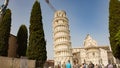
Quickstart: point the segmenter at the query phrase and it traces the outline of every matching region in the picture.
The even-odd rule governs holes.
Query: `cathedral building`
[[[54,15],[53,24],[53,39],[54,55],[54,64],[56,65],[60,64],[58,65],[62,65],[65,61],[65,64],[69,59],[72,64],[74,60],[75,61],[79,63],[80,64],[84,63],[89,64],[91,62],[95,64],[101,64],[106,65],[110,62],[116,62],[116,61],[113,56],[112,53],[111,48],[110,50],[110,46],[107,45],[103,46],[99,46],[95,40],[88,34],[84,41],[83,47],[76,48],[72,48],[70,37],[69,22],[69,21],[66,15],[66,12],[62,10],[58,10],[60,11],[56,11]]]
[[[88,34],[84,41],[84,47],[74,48],[72,50],[73,57],[73,61],[78,61],[80,65],[81,64],[84,63],[89,64],[91,62],[94,64],[102,64],[106,66],[109,62],[110,63],[116,62],[114,59],[113,55],[112,54],[112,50],[111,52],[110,46],[107,45],[103,46],[99,46],[96,41],[92,39],[92,37]]]

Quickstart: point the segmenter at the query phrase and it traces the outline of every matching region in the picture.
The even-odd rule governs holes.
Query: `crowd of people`
[[[117,68],[116,64],[111,64],[111,63],[108,64],[105,66],[103,64],[94,64],[91,62],[89,64],[83,63],[80,65],[79,63],[75,61],[73,62],[73,65],[71,64],[69,59],[67,63],[64,62],[61,66],[59,65],[56,67],[55,68]],[[62,66],[62,67],[61,67]]]

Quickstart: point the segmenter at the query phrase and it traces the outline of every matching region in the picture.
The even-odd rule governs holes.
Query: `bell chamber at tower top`
[[[0,7],[0,15],[2,15],[5,11],[8,5],[9,0],[4,0],[4,5],[3,3]]]
[[[66,12],[63,10],[58,10],[60,11],[56,11],[54,17],[54,18],[59,17],[66,17]]]

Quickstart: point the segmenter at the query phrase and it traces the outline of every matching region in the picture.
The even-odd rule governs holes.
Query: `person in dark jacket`
[[[90,64],[89,63],[88,68],[94,68],[94,65],[91,61]]]

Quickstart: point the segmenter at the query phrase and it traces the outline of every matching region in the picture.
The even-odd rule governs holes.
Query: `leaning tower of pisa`
[[[72,64],[72,49],[71,45],[70,36],[69,23],[68,24],[69,21],[66,15],[66,12],[62,10],[58,10],[60,11],[56,11],[54,15],[53,24],[53,38],[54,52],[54,59],[55,65],[60,64],[61,65],[64,63],[62,62],[67,62],[69,59]]]

